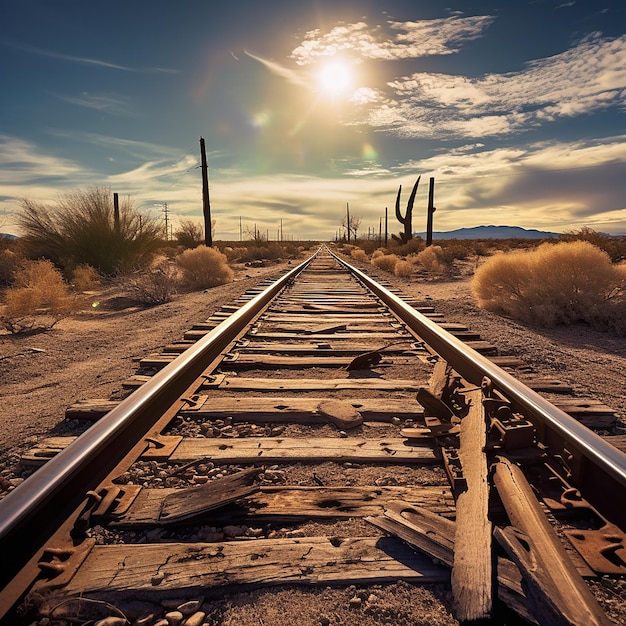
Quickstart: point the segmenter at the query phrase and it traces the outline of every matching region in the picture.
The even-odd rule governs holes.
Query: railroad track
[[[23,463],[42,467],[0,502],[1,624],[85,623],[200,626],[221,623],[225,604],[258,606],[252,624],[316,623],[418,623],[507,622],[514,618],[537,623],[609,624],[625,605],[626,545],[626,456],[580,423],[611,420],[609,407],[570,397],[550,404],[538,391],[552,395],[569,391],[561,382],[538,377],[466,328],[441,321],[433,310],[402,299],[323,248],[279,280],[249,292],[158,354],[143,358],[137,375],[125,382],[130,394],[125,400],[90,399],[69,408],[66,417],[92,423],[80,437],[47,439],[23,458]],[[297,588],[296,594],[279,600],[279,615],[258,608],[266,599],[246,592]],[[315,606],[313,622],[304,603]]]

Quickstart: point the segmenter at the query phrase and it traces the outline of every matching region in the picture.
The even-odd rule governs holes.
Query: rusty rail
[[[587,499],[601,508],[610,519],[622,527],[626,526],[626,511],[622,505],[626,494],[626,455],[518,380],[488,359],[472,349],[379,284],[329,251],[331,255],[380,298],[383,303],[403,322],[418,335],[455,370],[468,381],[480,386],[483,377],[488,377],[496,388],[510,400],[514,409],[533,422],[543,443],[564,457],[564,462],[571,464],[570,471],[575,475],[579,488],[584,489]]]
[[[243,329],[251,323],[289,282],[310,264],[318,252],[283,276],[187,350],[90,428],[61,453],[47,462],[45,470],[34,473],[16,489],[0,501],[0,549],[3,565],[0,569],[0,589],[4,588],[40,549],[43,544],[84,499],[85,493],[106,476],[147,432],[164,407],[176,401],[186,390],[224,350]],[[0,618],[4,614],[5,604],[16,592],[8,593],[0,593]]]

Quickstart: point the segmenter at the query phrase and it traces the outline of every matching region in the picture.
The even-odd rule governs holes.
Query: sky
[[[217,240],[237,240],[256,230],[270,239],[282,238],[332,240],[338,233],[348,204],[352,216],[361,220],[359,236],[378,232],[388,206],[390,233],[403,230],[393,215],[399,185],[403,212],[414,181],[421,176],[413,213],[413,231],[425,231],[429,178],[435,177],[435,231],[494,224],[562,232],[588,227],[605,233],[626,234],[626,6],[623,0],[351,0],[231,0],[109,0],[100,3],[81,0],[0,0],[0,231],[18,233],[15,221],[21,197],[52,206],[63,193],[99,186],[129,197],[136,208],[161,219],[168,215],[171,231],[184,219],[202,220],[202,194],[199,138],[205,137],[209,170],[211,211]]]

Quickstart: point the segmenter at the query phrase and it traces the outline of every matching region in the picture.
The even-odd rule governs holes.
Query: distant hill
[[[526,229],[519,227],[489,225],[469,228],[463,228],[445,232],[433,232],[433,239],[501,239],[524,238],[531,239],[554,238],[559,237],[559,233],[548,232],[531,229]],[[424,239],[426,236],[426,232],[416,233]]]
[[[13,240],[18,238],[18,237],[12,234],[6,233],[0,233],[0,239],[4,238]]]

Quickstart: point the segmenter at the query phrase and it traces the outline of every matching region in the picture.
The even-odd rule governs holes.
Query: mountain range
[[[541,231],[534,229],[525,229],[520,227],[508,226],[483,225],[478,227],[464,228],[443,232],[433,232],[433,240],[440,239],[503,239],[522,238],[531,239],[554,238],[559,237],[559,233]],[[426,232],[414,233],[426,239]]]

